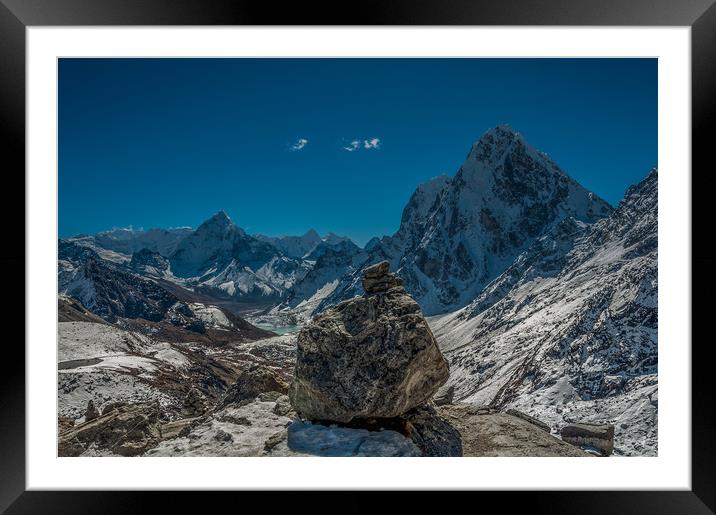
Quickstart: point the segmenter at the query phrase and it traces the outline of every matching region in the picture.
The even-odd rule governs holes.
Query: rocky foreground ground
[[[335,424],[327,425],[302,421],[292,409],[287,396],[275,391],[266,391],[248,399],[216,407],[199,416],[169,420],[159,403],[137,403],[107,406],[97,418],[61,429],[59,443],[60,456],[336,456],[585,456],[590,454],[561,440],[537,425],[510,414],[496,412],[461,403],[433,407],[434,411],[414,426],[384,427],[377,425],[371,430]]]
[[[68,316],[60,323],[58,452],[60,456],[580,456],[591,454],[558,438],[548,426],[519,412],[499,412],[491,408],[452,402],[452,389],[443,387],[448,377],[448,367],[417,305],[383,263],[366,272],[365,294],[326,311],[300,333],[241,343],[220,344],[164,342],[83,316]]]

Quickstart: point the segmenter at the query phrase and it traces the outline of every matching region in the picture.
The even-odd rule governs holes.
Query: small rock
[[[87,406],[85,413],[85,423],[93,420],[100,416],[99,412],[95,406],[94,402],[90,399]]]
[[[267,439],[264,445],[264,450],[268,452],[278,445],[283,440],[287,439],[288,435],[285,429],[273,434]]]
[[[433,399],[434,405],[440,406],[452,403],[454,398],[454,385],[445,385],[440,388]]]
[[[233,441],[233,436],[230,434],[220,429],[215,433],[213,439],[222,442],[229,442]]]
[[[181,419],[169,422],[164,424],[160,426],[160,432],[162,439],[170,439],[175,438],[182,435],[183,431],[190,426],[195,419],[189,418],[191,419]]]
[[[184,411],[188,417],[195,417],[204,414],[208,408],[205,396],[196,388],[192,386],[189,390],[183,400]]]
[[[655,392],[650,395],[649,394],[649,399],[652,406],[658,407],[658,392]]]
[[[276,399],[276,404],[272,411],[275,414],[281,416],[287,416],[291,417],[295,415],[288,396],[284,395]]]
[[[114,402],[111,402],[107,404],[102,408],[102,413],[100,414],[104,415],[110,413],[112,410],[126,405],[126,402],[118,401]]]
[[[285,395],[280,392],[275,391],[271,391],[269,392],[263,392],[258,395],[258,399],[261,401],[268,402],[275,402],[280,396]]]
[[[277,392],[279,395],[288,393],[288,383],[270,368],[256,364],[252,364],[240,373],[235,383],[229,387],[216,408],[220,409],[233,404],[240,405],[242,401],[253,400],[261,394],[269,392]]]
[[[252,422],[248,418],[241,416],[239,417],[226,414],[228,415],[222,415],[216,418],[218,421],[231,423],[237,425],[247,426],[251,426]]]
[[[398,277],[389,273],[389,261],[384,261],[367,268],[363,271],[363,278],[362,282],[365,292],[369,294],[384,292],[390,289],[402,286],[402,280]]]

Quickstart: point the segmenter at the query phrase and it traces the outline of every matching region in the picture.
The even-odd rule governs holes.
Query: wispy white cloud
[[[380,143],[381,143],[379,138],[372,138],[368,140],[364,140],[363,143],[365,149],[376,149],[380,147]]]
[[[293,151],[297,151],[301,150],[307,145],[309,141],[304,138],[300,138],[289,148]]]
[[[369,138],[371,139],[357,140],[359,139],[353,140],[346,146],[341,147],[345,150],[349,152],[353,152],[362,149],[370,150],[380,148],[381,144],[381,140],[378,138]]]
[[[349,152],[353,152],[357,150],[359,150],[361,143],[359,140],[354,140],[350,142],[349,146],[344,146],[343,149]]]

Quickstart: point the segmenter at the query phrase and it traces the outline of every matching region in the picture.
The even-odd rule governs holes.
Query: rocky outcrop
[[[88,451],[96,451],[125,456],[136,456],[157,445],[162,439],[160,427],[161,409],[158,404],[137,404],[120,406],[104,414],[71,428],[60,435],[58,445],[58,456],[79,456]]]
[[[183,399],[182,406],[185,414],[189,417],[194,417],[203,414],[208,409],[206,397],[196,387],[191,387]]]
[[[106,415],[110,413],[111,411],[127,404],[126,402],[118,401],[114,402],[111,402],[102,407],[102,415]]]
[[[410,411],[405,416],[407,435],[421,451],[423,456],[459,457],[463,455],[461,436],[459,432],[447,419],[443,417],[431,406],[424,406]]]
[[[289,384],[277,373],[268,367],[257,365],[252,365],[240,373],[235,383],[229,387],[217,407],[220,409],[232,404],[240,405],[243,403],[252,401],[261,394],[269,392],[277,392],[275,397],[277,398],[282,394],[287,394]]]
[[[61,434],[71,429],[75,425],[75,421],[72,417],[62,416],[58,416],[58,434]]]
[[[611,455],[614,448],[614,425],[608,424],[587,424],[581,423],[567,425],[561,429],[561,436],[564,441],[579,447],[591,447],[595,449],[605,456]]]
[[[383,261],[375,265],[369,267],[364,270],[362,283],[365,292],[370,295],[387,291],[394,288],[398,288],[402,286],[402,280],[398,277],[389,273],[389,265],[388,261]]]
[[[293,407],[302,417],[312,420],[347,422],[357,419],[398,417],[413,408],[426,404],[448,377],[448,366],[418,305],[404,290],[399,279],[388,271],[388,262],[383,262],[365,270],[363,279],[366,294],[342,303],[325,311],[299,333],[295,372],[289,394]]]
[[[433,403],[438,406],[449,404],[453,403],[454,395],[454,385],[446,385],[448,384],[442,386],[438,391],[433,399]]]
[[[88,422],[97,418],[100,414],[95,405],[93,401],[94,400],[89,400],[88,403],[85,413],[85,421]]]
[[[468,457],[550,457],[554,456],[571,457],[587,457],[594,456],[549,434],[532,423],[504,412],[500,413],[490,409],[462,403],[437,407],[437,413],[454,427],[460,433],[462,448],[462,455]]]
[[[58,322],[72,322],[76,321],[97,323],[102,324],[106,324],[105,320],[86,309],[79,301],[70,297],[63,295],[58,295]]]
[[[146,248],[144,248],[133,254],[128,266],[133,270],[148,276],[153,276],[162,277],[169,269],[169,260],[157,252],[152,251]]]

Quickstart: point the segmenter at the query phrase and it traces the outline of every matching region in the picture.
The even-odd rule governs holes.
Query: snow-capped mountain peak
[[[224,210],[220,210],[204,222],[197,228],[197,232],[210,232],[214,234],[221,234],[234,231],[240,234],[245,234],[245,231],[235,224]]]
[[[483,134],[478,141],[473,144],[467,157],[467,160],[472,160],[496,163],[504,158],[512,147],[517,144],[521,144],[526,145],[524,138],[509,125],[503,124],[490,129]]]
[[[546,155],[528,144],[521,135],[508,126],[502,125],[489,130],[472,146],[467,158],[454,177],[440,176],[418,187],[404,208],[399,232],[372,244],[366,266],[387,258],[404,281],[405,287],[416,299],[426,314],[435,314],[463,307],[477,296],[487,284],[504,271],[522,251],[553,226],[568,217],[587,223],[592,223],[610,214],[612,207],[569,177]],[[357,274],[345,278],[322,307],[363,292]]]

